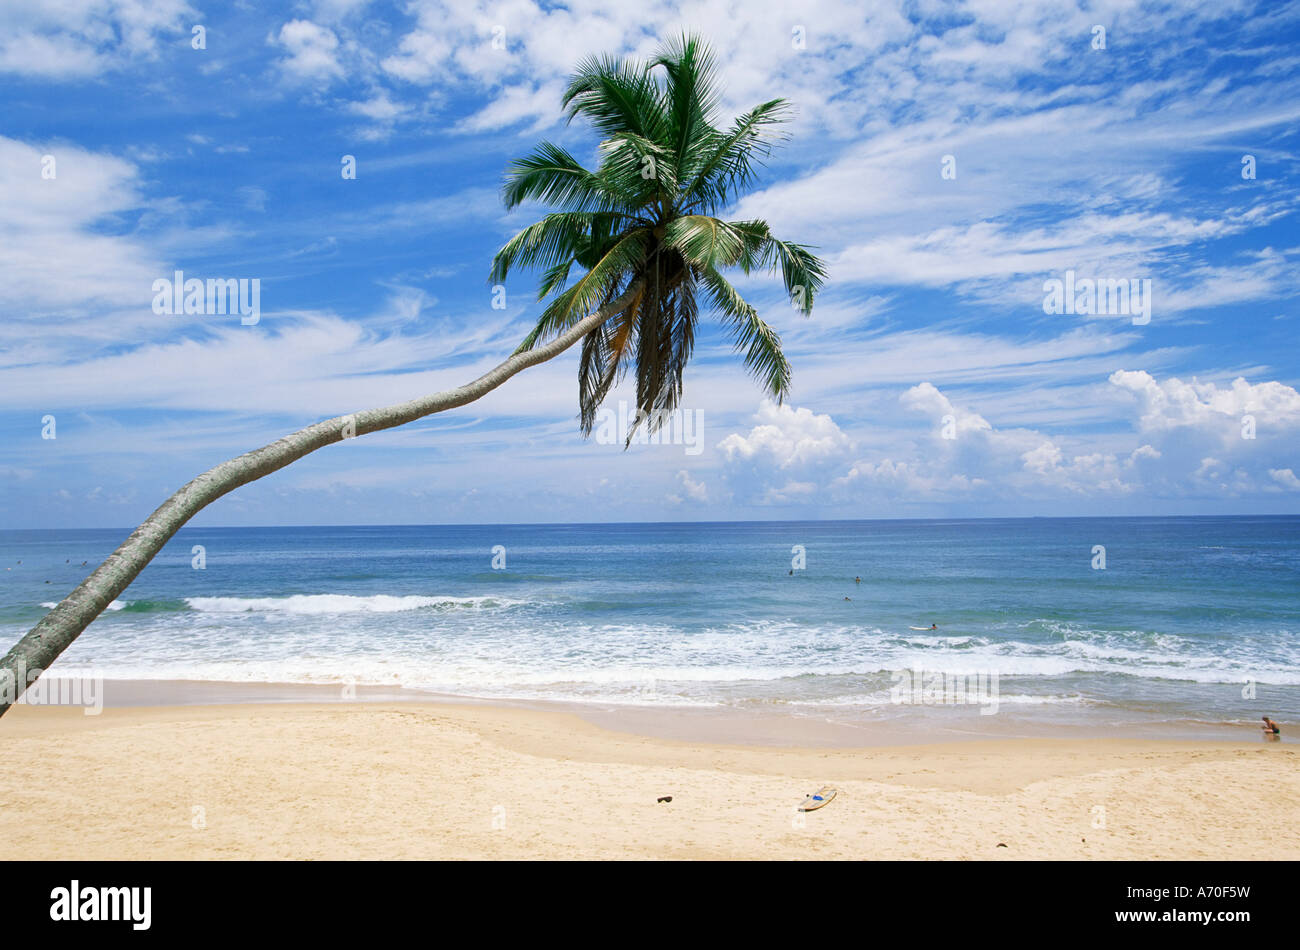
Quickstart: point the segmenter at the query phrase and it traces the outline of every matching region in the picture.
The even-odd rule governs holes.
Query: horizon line
[[[401,523],[372,523],[294,524],[182,526],[177,533],[196,530],[257,530],[313,528],[391,528],[522,527],[671,526],[699,525],[706,526],[731,525],[838,524],[970,522],[1111,520],[1154,521],[1209,519],[1300,519],[1300,513],[1252,513],[1246,514],[1096,515],[1026,515],[1022,516],[972,517],[825,519],[805,519],[654,521],[510,522]],[[44,528],[0,528],[0,534],[24,532],[58,531],[134,531],[139,526],[130,527]]]

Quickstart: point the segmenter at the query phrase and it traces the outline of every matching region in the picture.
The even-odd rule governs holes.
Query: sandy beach
[[[65,707],[15,706],[0,724],[7,767],[0,776],[0,828],[12,856],[35,859],[1197,859],[1300,859],[1300,788],[1297,747],[1244,734],[1241,741],[1018,738],[863,748],[731,745],[652,737],[608,730],[568,713],[517,708],[414,702],[312,703],[107,708],[96,717]],[[795,810],[804,795],[824,784],[839,789],[834,802],[805,816]]]

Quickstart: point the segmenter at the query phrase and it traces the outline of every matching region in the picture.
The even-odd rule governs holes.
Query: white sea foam
[[[234,613],[279,612],[306,615],[330,615],[350,613],[393,613],[432,608],[463,608],[472,609],[517,606],[520,602],[504,598],[492,597],[421,596],[417,595],[377,595],[363,596],[339,594],[315,594],[257,598],[239,597],[188,597],[184,600],[192,610],[214,613]]]
[[[186,600],[191,610],[127,615],[105,628],[92,627],[62,663],[93,662],[96,672],[123,679],[223,680],[256,683],[340,683],[402,687],[485,697],[524,697],[655,704],[765,702],[869,706],[881,696],[890,671],[910,669],[957,675],[997,672],[1008,695],[1007,703],[1081,703],[1061,694],[1107,692],[1072,678],[1122,676],[1116,689],[1127,696],[1144,680],[1214,684],[1300,685],[1300,667],[1286,638],[1274,638],[1261,656],[1258,643],[1237,645],[1140,630],[1094,630],[1042,619],[1031,636],[983,634],[906,638],[867,624],[812,625],[791,620],[746,620],[690,631],[668,622],[602,623],[545,598],[525,600],[483,596],[309,594],[277,597],[197,597]],[[1051,624],[1068,636],[1042,636]]]
[[[897,701],[886,694],[851,695],[837,696],[818,699],[787,700],[784,704],[797,707],[884,707],[900,705]],[[999,694],[996,699],[999,704],[1022,705],[1072,705],[1090,703],[1088,699],[1079,695],[1059,695]]]
[[[516,612],[519,601],[482,597],[301,595],[279,598],[191,598],[191,611],[142,618],[100,639],[92,628],[77,649],[92,650],[98,663],[115,670],[138,667],[145,655],[154,677],[288,682],[357,681],[473,691],[496,684],[535,690],[567,683],[612,693],[649,679],[718,688],[731,694],[735,684],[760,684],[789,679],[789,698],[812,699],[816,682],[799,683],[799,677],[870,677],[906,668],[961,676],[992,671],[1003,677],[1047,678],[1098,674],[1201,683],[1299,685],[1300,668],[1285,649],[1268,658],[1249,650],[1215,653],[1192,641],[1156,644],[1149,633],[1136,637],[1106,634],[1055,642],[983,641],[922,645],[903,643],[884,631],[843,628],[812,630],[785,623],[738,624],[689,634],[666,624],[596,624],[549,612],[542,615]],[[270,615],[283,621],[269,628],[258,621]],[[318,623],[316,617],[345,616],[339,623]]]

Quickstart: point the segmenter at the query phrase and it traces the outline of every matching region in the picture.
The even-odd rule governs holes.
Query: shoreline
[[[639,736],[600,727],[571,713],[489,705],[374,701],[360,702],[113,707],[94,717],[68,707],[15,706],[0,724],[11,765],[0,777],[0,831],[18,852],[56,859],[594,858],[1207,859],[1300,859],[1300,788],[1294,780],[1300,749],[1282,744],[1126,739],[993,739],[863,748],[740,745]],[[840,789],[836,801],[809,816],[795,812],[804,794],[829,783]]]
[[[242,682],[210,680],[104,680],[100,697],[104,709],[304,703],[330,705],[389,703],[489,707],[567,713],[595,726],[643,737],[773,747],[865,748],[1008,739],[1122,739],[1263,744],[1261,732],[1254,722],[1178,721],[1125,723],[1052,720],[1024,712],[986,716],[931,706],[912,719],[902,717],[874,720],[836,718],[823,707],[804,710],[784,704],[699,706],[467,696],[394,686],[324,684]],[[1280,744],[1298,742],[1290,729],[1284,729]],[[37,683],[61,679],[56,672]],[[934,713],[952,713],[946,722]],[[48,708],[50,704],[32,704],[32,708]]]

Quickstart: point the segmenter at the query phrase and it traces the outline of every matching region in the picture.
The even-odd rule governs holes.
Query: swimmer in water
[[[860,576],[855,576],[855,583],[860,584],[861,580]]]

